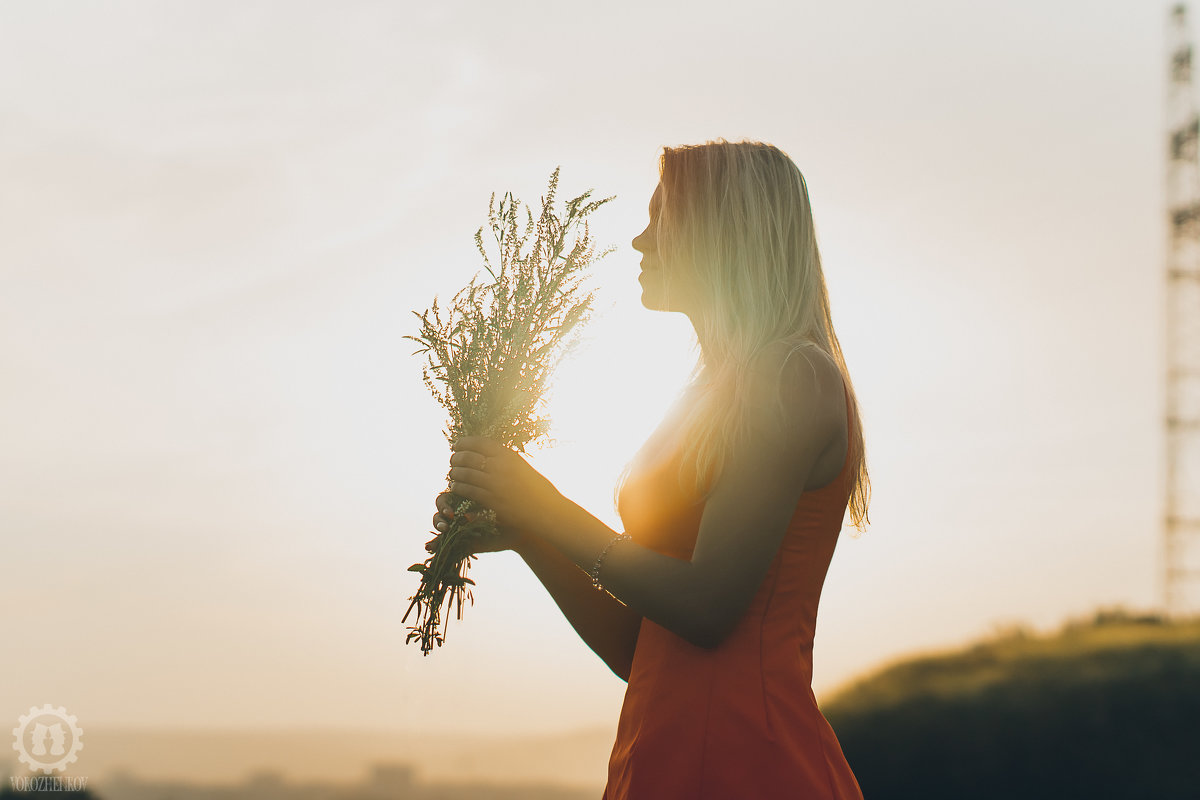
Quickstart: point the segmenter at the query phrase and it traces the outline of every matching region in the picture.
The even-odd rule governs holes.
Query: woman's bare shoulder
[[[754,381],[762,390],[773,389],[778,391],[786,410],[797,407],[807,410],[802,416],[811,420],[838,416],[844,400],[844,383],[840,368],[831,355],[818,347],[799,347],[778,343],[763,351],[753,366]]]

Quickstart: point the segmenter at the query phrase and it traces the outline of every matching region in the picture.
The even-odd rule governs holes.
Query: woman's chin
[[[653,290],[643,287],[641,298],[641,303],[646,309],[654,311],[661,310],[660,300],[657,295]]]

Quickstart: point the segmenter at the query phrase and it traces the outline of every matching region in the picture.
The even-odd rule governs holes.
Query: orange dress
[[[862,799],[862,793],[834,733],[818,707],[811,687],[813,642],[819,597],[853,487],[849,451],[838,476],[828,485],[801,495],[782,543],[756,595],[733,632],[716,649],[699,648],[646,618],[642,621],[610,761],[604,800],[827,800]],[[675,479],[680,457],[678,444],[666,444],[658,432],[639,451],[618,497],[618,510],[626,530],[638,543],[670,556],[690,561],[703,509],[703,500],[685,495]],[[847,421],[852,410],[847,392]]]

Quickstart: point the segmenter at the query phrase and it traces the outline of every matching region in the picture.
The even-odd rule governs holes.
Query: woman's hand
[[[470,550],[471,554],[509,550],[520,551],[526,539],[526,534],[510,526],[498,526],[499,534],[476,537],[472,540]],[[433,527],[443,533],[447,531],[454,516],[453,504],[456,500],[461,502],[461,497],[456,498],[454,492],[446,491],[438,495],[434,503],[438,510],[433,519]],[[440,539],[435,538],[425,548],[432,553]],[[467,521],[473,521],[476,512],[467,512],[463,515]]]
[[[495,522],[502,531],[507,529],[525,535],[539,536],[541,532],[555,525],[569,503],[548,480],[527,463],[520,454],[490,438],[471,436],[463,436],[452,445],[451,468],[449,474],[451,491],[456,495],[475,501],[478,505],[496,512]]]

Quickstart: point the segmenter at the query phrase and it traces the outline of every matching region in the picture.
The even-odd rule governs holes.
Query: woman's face
[[[661,182],[655,189],[649,204],[649,223],[644,231],[632,240],[633,247],[642,254],[641,264],[642,270],[638,277],[643,289],[642,300],[644,306],[651,310],[688,312],[691,293],[688,282],[683,279],[678,264],[669,263],[660,256],[656,230],[662,203],[662,187]]]

